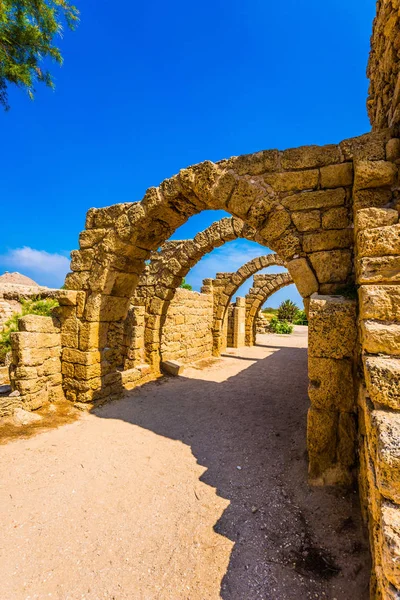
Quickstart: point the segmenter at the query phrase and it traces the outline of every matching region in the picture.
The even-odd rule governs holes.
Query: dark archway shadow
[[[240,373],[219,383],[190,377],[166,378],[139,387],[121,400],[95,410],[95,414],[101,418],[121,419],[152,431],[161,436],[181,441],[189,446],[198,463],[207,468],[200,480],[216,488],[218,494],[231,503],[213,528],[234,542],[228,569],[222,581],[220,595],[224,600],[287,599],[300,600],[309,598],[347,600],[365,600],[368,596],[370,565],[366,541],[362,530],[357,493],[333,488],[312,488],[307,485],[306,436],[307,390],[307,349],[267,345],[273,354],[250,363],[247,355]],[[233,359],[242,358],[240,350]]]

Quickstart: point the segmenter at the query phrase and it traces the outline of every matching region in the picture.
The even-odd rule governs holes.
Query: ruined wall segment
[[[162,332],[161,345],[161,361],[176,361],[183,364],[210,357],[212,353],[212,336],[213,302],[212,295],[200,293],[180,288],[176,292],[175,296],[170,305]]]

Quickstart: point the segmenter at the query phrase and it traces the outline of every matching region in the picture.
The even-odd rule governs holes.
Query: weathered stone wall
[[[373,597],[400,598],[400,282],[400,227],[398,210],[391,208],[369,208],[357,212],[355,221],[356,243],[356,269],[359,286],[359,329],[361,341],[361,381],[359,387],[358,401],[360,418],[360,487],[364,514],[369,523],[371,549],[373,558]]]
[[[212,337],[213,303],[212,295],[195,292],[183,289],[177,289],[175,296],[170,305],[162,331],[161,344],[161,351],[162,361],[176,361],[184,363],[212,356]]]
[[[12,350],[12,363],[10,367],[10,379],[12,388],[20,394],[14,398],[21,407],[27,410],[35,410],[49,403],[62,401],[64,397],[62,386],[61,363],[61,322],[55,317],[48,317],[33,315],[28,315],[18,320],[19,331],[11,334]]]
[[[351,484],[354,478],[354,472],[356,465],[356,443],[357,429],[355,396],[356,346],[357,340],[356,301],[338,296],[325,296],[313,295],[310,302],[309,310],[308,349],[309,395],[311,406],[308,413],[307,442],[309,461],[309,481],[315,485]]]
[[[370,80],[369,96],[367,106],[371,124],[374,130],[378,130],[398,125],[400,121],[400,7],[399,0],[378,0],[376,17],[374,21],[373,32],[371,39],[371,48],[367,73]]]

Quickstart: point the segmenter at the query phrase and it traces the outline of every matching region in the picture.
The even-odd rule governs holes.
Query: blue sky
[[[11,112],[0,114],[2,137],[2,234],[0,240],[0,270],[17,270],[32,276],[41,284],[60,285],[68,268],[68,253],[76,247],[88,207],[140,200],[146,189],[190,164],[264,149],[336,142],[370,130],[365,107],[368,85],[365,73],[375,0],[288,0],[279,3],[266,0],[205,0],[199,5],[178,0],[173,3],[120,1],[117,5],[91,0],[77,1],[82,23],[74,34],[66,30],[61,43],[65,61],[63,67],[53,66],[56,92],[40,87],[32,103],[21,90],[10,89]],[[228,244],[200,262],[187,279],[197,286],[202,277],[215,275],[207,269],[233,270],[257,250],[242,240]],[[189,220],[173,237],[188,238],[209,225],[215,218],[214,212],[205,212]]]

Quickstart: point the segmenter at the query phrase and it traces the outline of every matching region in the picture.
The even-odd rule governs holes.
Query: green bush
[[[182,283],[181,282],[180,288],[186,289],[192,291],[192,289],[193,289],[191,285],[186,283],[185,278],[183,278]]]
[[[299,309],[296,304],[292,301],[288,299],[281,303],[278,309],[277,316],[280,321],[286,321],[293,322],[294,319]]]
[[[279,334],[291,334],[293,331],[293,325],[285,320],[280,320],[276,317],[274,316],[271,320],[269,324],[269,328],[271,332]]]
[[[304,310],[298,310],[298,311],[293,321],[294,324],[297,325],[308,325],[308,321],[307,316]]]
[[[21,300],[22,309],[21,313],[15,314],[5,323],[3,331],[0,334],[0,364],[5,363],[6,354],[11,351],[11,333],[18,331],[18,321],[21,317],[29,314],[33,314],[41,316],[51,316],[53,309],[58,306],[58,302],[53,299],[40,299],[34,298],[29,300]]]

